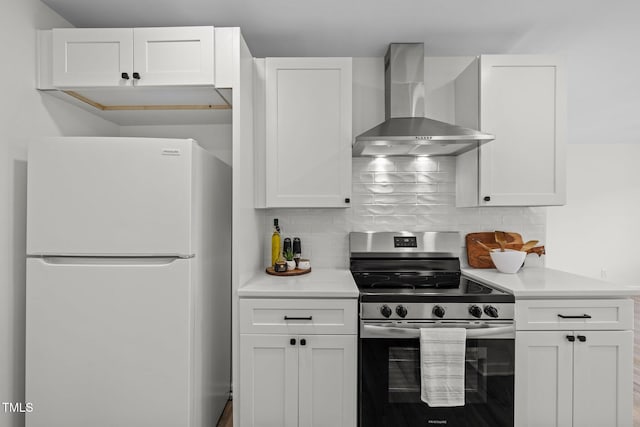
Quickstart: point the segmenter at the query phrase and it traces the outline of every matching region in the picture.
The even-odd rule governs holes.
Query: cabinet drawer
[[[614,299],[612,300],[527,300],[517,301],[515,314],[516,328],[520,330],[627,330],[633,329],[633,320],[634,312],[632,299]]]
[[[357,334],[357,299],[240,299],[240,333],[289,334]]]

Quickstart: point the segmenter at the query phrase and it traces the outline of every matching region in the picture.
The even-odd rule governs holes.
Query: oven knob
[[[496,318],[498,317],[498,311],[495,307],[488,305],[490,306],[485,306],[484,309],[485,314],[486,314],[491,317]]]
[[[473,316],[477,318],[480,318],[482,315],[482,310],[479,306],[475,305],[473,305],[469,307],[469,313]]]
[[[391,308],[387,305],[385,304],[380,308],[380,312],[383,316],[387,318],[391,316],[392,312]]]
[[[398,315],[399,316],[403,318],[407,315],[407,310],[404,306],[400,305],[396,307],[396,312]]]
[[[435,305],[433,308],[432,312],[436,317],[443,318],[445,314],[445,310],[442,306],[438,305]]]

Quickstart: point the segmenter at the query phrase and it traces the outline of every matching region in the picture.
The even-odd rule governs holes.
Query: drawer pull
[[[589,319],[593,317],[587,314],[579,315],[566,315],[558,314],[558,318],[559,317],[563,319]]]
[[[308,321],[312,320],[312,316],[304,317],[292,317],[284,315],[284,320],[308,320]]]

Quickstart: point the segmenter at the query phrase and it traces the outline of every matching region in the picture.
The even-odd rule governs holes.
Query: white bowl
[[[506,249],[503,253],[498,249],[490,252],[490,256],[498,271],[505,273],[517,273],[523,264],[526,256],[526,252],[518,251],[510,249]]]

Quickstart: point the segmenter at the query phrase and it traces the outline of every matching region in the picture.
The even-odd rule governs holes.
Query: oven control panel
[[[514,319],[514,303],[457,303],[391,303],[363,302],[361,305],[360,315],[362,319],[417,320],[431,319],[434,320],[510,320]]]
[[[397,248],[417,248],[417,238],[414,236],[394,236],[393,241],[394,239],[394,247]]]

